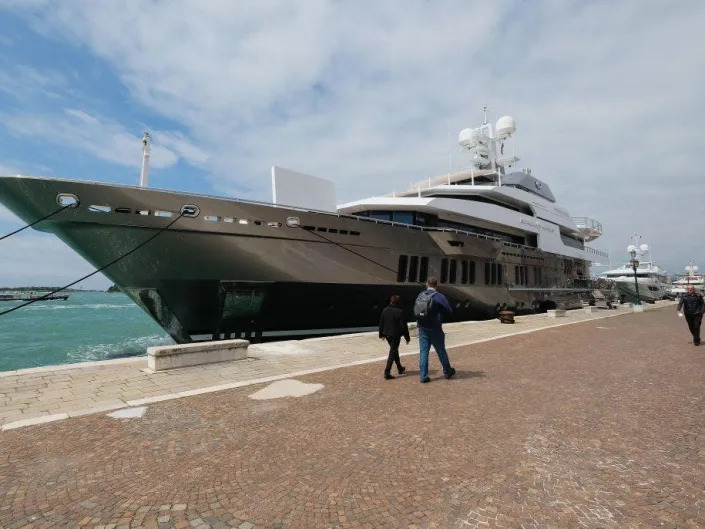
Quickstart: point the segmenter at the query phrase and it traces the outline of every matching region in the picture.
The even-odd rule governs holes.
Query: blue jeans
[[[439,358],[441,364],[443,368],[443,372],[446,376],[450,375],[452,369],[448,357],[445,346],[445,335],[442,329],[430,329],[419,327],[418,330],[420,349],[420,377],[422,381],[428,377],[428,360],[430,347],[433,346]]]

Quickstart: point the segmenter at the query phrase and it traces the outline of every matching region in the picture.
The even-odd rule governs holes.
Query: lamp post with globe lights
[[[647,244],[643,244],[638,248],[634,245],[628,245],[627,250],[630,255],[630,260],[629,262],[634,272],[635,291],[636,295],[635,294],[634,310],[638,312],[643,311],[643,307],[640,298],[638,281],[637,276],[637,270],[639,266],[638,253],[645,254],[649,248]]]
[[[685,267],[685,270],[687,274],[686,279],[687,277],[687,283],[689,286],[690,278],[692,277],[697,273],[699,269],[698,266],[694,265],[689,265]]]

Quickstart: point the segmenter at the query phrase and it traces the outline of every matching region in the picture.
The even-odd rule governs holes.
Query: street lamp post
[[[685,267],[685,271],[687,272],[687,277],[686,275],[687,281],[687,285],[689,285],[690,278],[694,276],[698,271],[698,266],[694,265],[689,265]]]
[[[631,257],[630,264],[634,272],[634,280],[635,284],[636,298],[634,304],[636,306],[641,304],[638,282],[637,277],[637,271],[639,264],[637,257],[637,248],[633,245],[629,245],[627,249]]]

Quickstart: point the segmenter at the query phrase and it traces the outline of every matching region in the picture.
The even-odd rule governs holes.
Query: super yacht
[[[577,308],[590,299],[592,289],[589,277],[589,261],[607,258],[605,254],[584,244],[602,235],[602,224],[588,217],[571,218],[567,210],[558,205],[549,185],[526,169],[517,170],[512,138],[517,128],[512,117],[501,117],[494,127],[485,118],[482,126],[461,131],[458,141],[469,162],[467,169],[415,183],[407,191],[362,199],[336,206],[331,182],[272,167],[273,201],[268,203],[147,188],[145,163],[142,187],[28,176],[0,177],[0,201],[29,224],[51,214],[34,228],[54,234],[98,269],[114,262],[102,272],[179,342],[246,337],[255,340],[367,330],[375,326],[391,295],[400,294],[406,317],[411,321],[413,301],[429,276],[435,276],[454,309],[452,320],[492,319],[504,308],[523,315],[555,308]],[[148,161],[149,145],[145,140],[144,159]]]
[[[638,284],[639,297],[641,301],[652,302],[669,297],[671,289],[667,273],[658,265],[652,262],[648,261],[646,262],[640,262],[636,271],[636,281]],[[635,283],[635,273],[632,267],[628,264],[621,265],[621,267],[601,273],[601,277],[614,280],[621,302],[632,302],[636,300],[636,295],[637,287]]]
[[[701,294],[705,294],[705,275],[698,273],[698,267],[692,264],[685,267],[686,273],[678,277],[672,284],[670,292],[672,298],[676,298],[681,296],[686,293],[688,287],[693,286],[696,292]]]

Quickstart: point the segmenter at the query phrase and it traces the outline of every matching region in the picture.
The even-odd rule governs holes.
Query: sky
[[[104,0],[3,0],[0,4],[0,174],[27,174],[137,185],[139,178],[142,133],[149,129],[154,139],[150,181],[152,187],[270,201],[272,164],[333,180],[339,203],[408,188],[411,182],[461,169],[469,163],[456,144],[459,130],[480,125],[485,105],[492,121],[510,114],[518,123],[514,143],[522,166],[550,185],[559,204],[575,216],[590,216],[603,223],[604,235],[589,245],[609,252],[614,266],[628,259],[626,248],[635,234],[651,246],[654,259],[670,272],[680,272],[691,261],[704,267],[705,180],[699,155],[705,145],[705,36],[705,3],[692,1],[627,0],[623,1],[524,0],[448,1],[425,0],[345,1],[331,0],[233,2],[229,0]],[[69,283],[93,268],[53,236],[30,230],[1,242],[0,286]],[[0,206],[0,236],[23,225],[10,211]],[[84,288],[107,288],[108,280],[100,275],[82,283]]]

